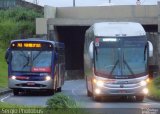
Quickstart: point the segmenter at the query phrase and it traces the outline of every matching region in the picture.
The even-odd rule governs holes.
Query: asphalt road
[[[117,114],[121,114],[125,111],[126,112],[127,112],[126,114],[130,113],[130,114],[134,113],[132,114],[160,114],[160,109],[159,111],[160,105],[160,103],[155,101],[150,100],[146,98],[145,98],[143,102],[135,102],[134,99],[125,101],[120,99],[104,99],[104,101],[102,102],[97,102],[92,100],[92,98],[86,96],[85,81],[83,80],[73,80],[71,81],[66,81],[62,89],[62,93],[69,96],[79,102],[83,108],[89,109],[94,112],[96,111],[105,112],[107,111],[105,110],[112,111],[120,112]],[[0,97],[0,101],[2,102],[6,102],[14,104],[32,105],[37,106],[45,106],[48,99],[52,97],[53,96],[49,96],[44,93],[42,95],[41,91],[40,93],[27,94],[23,94],[19,96],[15,96],[12,94],[8,94]],[[100,109],[102,110],[97,110]],[[104,113],[107,114],[109,113]],[[147,109],[147,113],[146,111]],[[120,113],[121,111],[122,113]],[[100,112],[99,114],[101,114]],[[143,113],[144,112],[146,113]]]

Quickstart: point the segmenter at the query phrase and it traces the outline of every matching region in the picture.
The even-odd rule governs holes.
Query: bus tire
[[[87,77],[86,76],[86,82],[87,94],[88,97],[92,97],[93,93],[92,94],[93,90],[93,83],[92,86],[92,92],[89,91],[88,82]]]
[[[142,95],[140,96],[136,96],[136,101],[138,102],[142,102],[144,100],[144,96]]]
[[[17,89],[13,89],[13,92],[14,96],[19,95],[19,90]]]
[[[96,101],[100,102],[102,100],[100,96],[97,96],[93,95],[92,97],[94,101]]]
[[[92,94],[87,88],[87,96],[90,97],[92,96]]]
[[[61,92],[62,90],[62,88],[60,86],[58,89],[57,87],[57,92]]]
[[[48,89],[49,95],[54,95],[55,91],[54,89],[50,89],[49,91]]]

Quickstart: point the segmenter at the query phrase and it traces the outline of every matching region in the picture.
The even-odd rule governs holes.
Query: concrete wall
[[[56,36],[56,32],[54,32],[54,25],[52,24],[47,25],[47,20],[50,18],[54,19],[55,17],[56,19],[56,7],[53,7],[45,5],[44,8],[44,18],[37,18],[36,21],[36,34],[39,35],[44,35],[48,38],[52,39],[53,40],[58,40],[54,38],[58,38]]]
[[[91,25],[96,22],[109,21],[127,21],[138,22],[144,25],[149,25],[147,24],[153,25],[157,25],[158,23],[158,5],[149,5],[143,6],[139,5],[139,6],[132,5],[128,6],[126,5],[124,6],[101,6],[83,7],[72,7],[56,8],[56,18],[52,19],[48,19],[48,24],[51,24],[59,26],[72,26],[70,25],[76,26],[80,26]]]
[[[45,18],[36,18],[36,34],[41,35],[45,35],[46,34],[47,36],[47,19]]]
[[[157,60],[158,66],[159,66],[159,72],[160,72],[160,2],[158,2],[158,37],[157,37],[157,42],[158,44],[157,44],[158,46],[157,46],[158,49],[157,49],[158,50],[157,53],[158,53],[158,60]],[[160,73],[159,74],[160,74]]]
[[[141,6],[142,5],[137,6],[133,5],[128,6],[127,5],[123,6],[103,6],[85,7],[71,7],[61,8],[57,8],[56,18],[72,18],[78,19],[95,19],[112,18],[110,19],[115,18],[119,19],[122,18],[136,18],[134,17],[142,18],[157,17],[158,15],[157,5]]]
[[[44,8],[44,18],[56,18],[56,7],[53,7],[45,5]]]

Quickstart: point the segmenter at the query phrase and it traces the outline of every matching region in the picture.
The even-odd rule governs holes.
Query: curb
[[[8,89],[4,89],[6,90],[0,91],[0,95],[4,95],[12,92],[12,90]]]
[[[148,96],[145,98],[147,98],[154,101],[159,102],[160,102],[160,99],[158,98],[156,98],[152,96]]]

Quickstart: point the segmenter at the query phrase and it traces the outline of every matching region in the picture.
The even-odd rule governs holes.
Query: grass
[[[47,103],[46,112],[50,114],[52,113],[53,114],[53,113],[56,114],[86,114],[86,112],[82,110],[80,104],[78,103],[73,99],[68,96],[65,95],[61,93],[56,93],[53,97],[48,100]]]
[[[149,96],[156,99],[160,100],[160,82],[159,84],[160,80],[160,77],[156,77],[155,79],[151,80],[148,86],[149,90]]]
[[[0,88],[6,88],[8,85],[8,72],[7,74],[8,69],[7,64],[4,57],[5,57],[5,49],[1,47],[0,48]]]
[[[43,107],[39,107],[37,106],[38,107],[29,106],[19,105],[6,103],[2,102],[4,103],[0,102],[0,108],[41,108]]]
[[[74,100],[68,96],[65,95],[61,93],[56,93],[53,97],[52,95],[52,99],[51,97],[47,102],[47,108],[55,109],[59,109],[64,108],[62,109],[75,108],[79,108],[80,107],[75,100]]]

